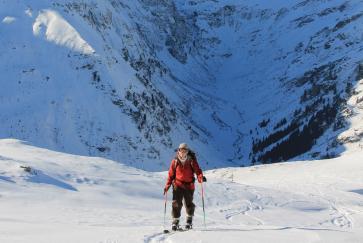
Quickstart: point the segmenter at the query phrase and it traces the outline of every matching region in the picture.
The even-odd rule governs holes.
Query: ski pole
[[[206,228],[205,212],[204,199],[204,194],[203,185],[203,181],[201,184],[202,199],[203,214],[204,216],[204,227]]]
[[[165,194],[164,210],[164,228],[166,224],[166,214],[167,200],[167,191]]]
[[[164,211],[164,228],[163,233],[169,233],[169,230],[165,229],[166,219],[166,214],[167,200],[167,190],[165,193]]]

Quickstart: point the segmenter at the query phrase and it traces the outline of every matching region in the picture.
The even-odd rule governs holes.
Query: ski
[[[164,229],[163,232],[165,234],[177,233],[178,232],[183,232],[191,230],[191,227],[190,229],[186,228],[179,228],[176,230],[172,230]]]
[[[192,228],[187,229],[189,228],[181,228],[174,231],[175,230],[170,230],[166,229],[162,231],[164,232],[162,233],[167,234],[180,232],[184,232],[192,230]]]

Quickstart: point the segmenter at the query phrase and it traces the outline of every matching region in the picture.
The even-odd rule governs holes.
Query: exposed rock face
[[[2,101],[0,120],[3,125],[0,129],[0,137],[15,137],[42,146],[69,152],[107,157],[150,170],[165,169],[177,144],[184,141],[190,143],[197,151],[203,166],[245,165],[289,160],[298,156],[320,158],[335,156],[342,152],[344,143],[359,144],[362,136],[359,127],[353,126],[352,119],[358,119],[362,100],[358,81],[363,79],[363,36],[359,30],[363,23],[363,4],[359,1],[307,1],[297,0],[272,4],[268,1],[212,1],[146,0],[124,1],[116,0],[98,1],[55,0],[50,2],[6,5],[0,4],[2,11],[7,15],[18,9],[14,15],[23,16],[7,24],[3,57],[15,57],[2,65],[1,71],[10,83],[0,93]],[[20,36],[10,27],[19,28],[28,34],[39,14],[50,8],[55,17],[60,16],[84,43],[71,43],[76,38],[63,38],[64,46],[46,42],[47,33],[39,33],[43,26],[37,26],[39,34],[45,35],[45,41],[31,34]],[[79,53],[83,45],[95,52]],[[62,34],[52,29],[54,35]],[[49,59],[53,54],[57,61]]]

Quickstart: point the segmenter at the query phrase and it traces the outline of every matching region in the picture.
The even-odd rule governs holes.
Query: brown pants
[[[174,218],[180,218],[181,214],[181,210],[183,205],[183,197],[185,204],[186,212],[188,216],[192,216],[194,215],[195,205],[193,202],[193,198],[194,190],[185,189],[180,187],[174,187],[173,190],[172,214],[173,219]]]

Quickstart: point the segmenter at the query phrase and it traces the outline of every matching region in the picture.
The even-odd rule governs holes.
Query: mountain
[[[136,0],[132,1],[98,0],[5,1],[0,2],[1,49],[0,56],[1,87],[0,92],[0,137],[21,139],[39,147],[81,155],[99,156],[119,161],[135,167],[153,171],[166,168],[178,144],[188,142],[197,152],[201,165],[206,168],[267,163],[295,159],[316,159],[334,157],[360,146],[363,129],[359,124],[361,116],[363,65],[362,57],[363,45],[361,32],[363,3],[359,1],[315,0],[268,1],[206,0],[197,1],[167,0]]]

